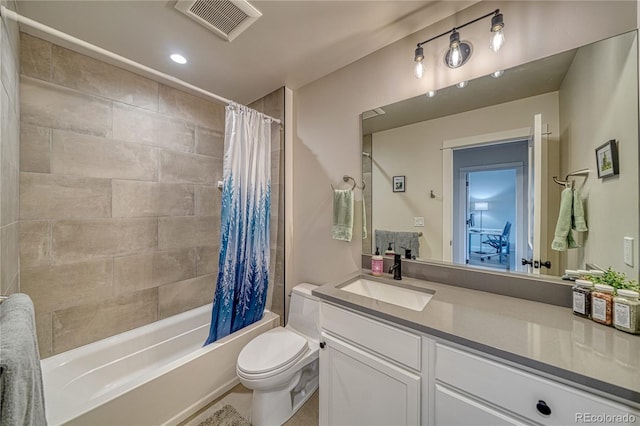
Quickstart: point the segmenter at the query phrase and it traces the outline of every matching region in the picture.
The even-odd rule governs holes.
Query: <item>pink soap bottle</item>
[[[371,272],[373,276],[382,276],[383,274],[383,266],[384,262],[383,258],[380,254],[379,252],[379,248],[377,246],[375,255],[372,256],[371,261]]]

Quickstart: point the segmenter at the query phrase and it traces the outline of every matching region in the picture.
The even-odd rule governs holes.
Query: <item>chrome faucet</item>
[[[401,280],[402,279],[401,266],[401,255],[399,254],[395,254],[394,257],[394,263],[392,267],[390,267],[388,272],[394,274],[393,279],[397,280]]]

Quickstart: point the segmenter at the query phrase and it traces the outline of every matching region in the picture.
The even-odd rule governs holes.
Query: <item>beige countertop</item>
[[[571,309],[537,302],[405,277],[400,281],[395,281],[385,274],[382,281],[402,286],[406,285],[425,288],[436,292],[423,311],[415,311],[342,290],[337,287],[360,276],[373,280],[381,280],[363,271],[336,282],[323,285],[314,290],[313,294],[325,300],[407,327],[434,337],[457,343],[579,385],[624,401],[640,408],[640,335],[632,335],[574,315]]]

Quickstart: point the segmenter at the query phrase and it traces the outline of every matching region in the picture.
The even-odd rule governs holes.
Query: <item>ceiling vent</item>
[[[206,27],[225,40],[230,41],[234,39],[258,19],[262,14],[250,4],[246,1],[242,0],[178,0],[175,7],[195,21]]]

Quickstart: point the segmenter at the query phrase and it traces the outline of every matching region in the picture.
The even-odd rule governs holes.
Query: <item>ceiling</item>
[[[224,40],[175,9],[175,0],[95,1],[18,0],[18,14],[213,93],[243,103],[249,103],[283,86],[296,89],[343,67],[379,49],[469,6],[478,1],[368,1],[289,0],[273,1],[251,0],[251,4],[262,13],[262,17],[230,43]],[[169,55],[178,52],[190,61],[182,66],[169,61]]]

